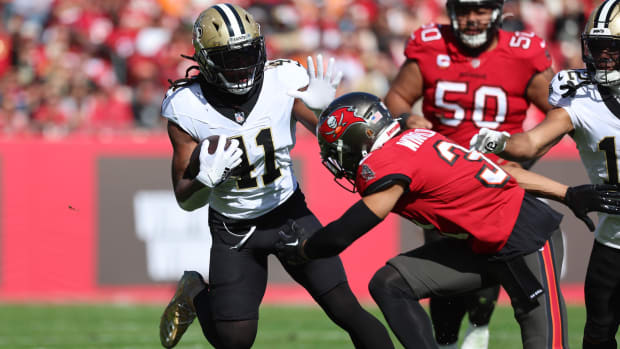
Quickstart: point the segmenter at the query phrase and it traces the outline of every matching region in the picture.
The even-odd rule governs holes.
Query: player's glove
[[[328,65],[327,71],[324,75],[323,57],[319,54],[317,57],[317,62],[316,75],[314,65],[311,55],[307,59],[307,70],[309,78],[309,83],[305,91],[291,90],[286,93],[292,97],[301,99],[308,108],[318,115],[331,103],[335,96],[337,88],[343,75],[340,70],[334,77],[333,74],[335,59],[330,57]]]
[[[492,153],[497,154],[502,152],[505,148],[508,138],[510,138],[510,134],[504,131],[502,132],[491,130],[487,128],[481,128],[478,133],[471,138],[470,143],[470,148],[478,151],[484,153]]]
[[[232,169],[239,165],[242,160],[243,151],[239,147],[239,143],[237,139],[232,139],[228,148],[224,149],[227,142],[221,136],[214,154],[209,154],[208,150],[209,142],[207,139],[202,143],[199,157],[200,163],[199,173],[195,178],[207,186],[212,188],[218,185],[228,178]]]
[[[278,232],[279,238],[275,245],[276,252],[280,260],[292,265],[300,265],[306,263],[310,260],[305,254],[303,250],[305,244],[310,235],[298,224],[290,218],[284,228]]]
[[[586,214],[592,211],[595,211],[612,214],[620,214],[620,193],[618,185],[604,184],[587,184],[568,188],[564,201],[566,205],[570,208],[577,218],[581,219],[587,226],[590,231],[594,231],[595,227],[592,221]]]

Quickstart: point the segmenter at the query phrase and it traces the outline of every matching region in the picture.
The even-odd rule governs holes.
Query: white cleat
[[[489,330],[488,325],[482,326],[476,326],[470,323],[465,335],[461,349],[487,349],[489,340]]]

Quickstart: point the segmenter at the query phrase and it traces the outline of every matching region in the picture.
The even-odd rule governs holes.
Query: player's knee
[[[331,319],[337,323],[346,322],[350,319],[359,315],[359,313],[364,311],[347,283],[346,282],[337,286],[326,294],[319,297],[318,302]]]
[[[251,348],[255,340],[257,332],[257,320],[246,320],[242,321],[218,321],[215,326],[217,330],[217,333],[221,348],[230,349],[242,349]]]
[[[223,348],[230,349],[247,349],[251,348],[254,342],[255,338],[255,336],[250,337],[252,338],[245,336],[247,337],[233,337],[228,339],[228,341],[223,341]]]
[[[585,330],[584,329],[583,348],[586,349],[590,348],[593,349],[605,349],[610,348],[617,349],[617,344],[615,338],[615,332],[610,326],[606,326],[602,324],[598,324],[591,321],[586,321]]]
[[[617,349],[617,343],[615,339],[613,337],[609,339],[599,340],[594,339],[590,337],[587,336],[589,335],[584,335],[582,348],[585,349]]]
[[[489,322],[495,307],[499,292],[499,286],[484,289],[473,293],[469,296],[468,303],[468,309],[470,322],[478,326],[487,325]]]
[[[417,300],[419,299],[414,292],[396,269],[390,266],[384,266],[375,273],[368,286],[371,295],[375,301],[379,304],[387,299],[395,297],[403,297],[403,296]]]

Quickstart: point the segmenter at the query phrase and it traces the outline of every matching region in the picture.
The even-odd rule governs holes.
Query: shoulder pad
[[[295,65],[295,66],[303,68],[303,67],[300,63],[295,60],[289,59],[274,59],[276,60],[271,60],[267,61],[265,65],[265,69],[273,69],[279,67],[291,65]]]
[[[277,79],[288,89],[298,89],[308,85],[309,79],[306,69],[297,61],[288,59],[277,59],[268,61],[265,65],[265,73],[271,73],[276,74]]]
[[[432,22],[422,26],[413,32],[410,36],[408,40],[407,45],[418,45],[416,46],[427,45],[434,41],[442,39],[441,25]]]
[[[430,23],[422,26],[413,32],[407,40],[404,51],[405,55],[408,59],[421,60],[425,59],[431,51],[440,50],[445,46],[443,36],[445,29],[441,24]]]
[[[553,78],[550,84],[549,91],[549,103],[554,106],[559,106],[565,104],[561,102],[573,98],[581,87],[591,83],[588,77],[588,72],[584,69],[577,69],[575,70],[563,70],[557,73]]]
[[[552,61],[546,42],[532,32],[513,32],[501,31],[500,45],[507,50],[512,58],[520,62],[525,71],[541,72],[551,67]]]
[[[195,108],[202,108],[204,98],[199,91],[199,85],[190,84],[175,88],[171,88],[167,91],[161,107],[161,116],[173,122],[179,126],[185,131],[197,140],[197,134],[194,129],[193,120],[196,119]]]

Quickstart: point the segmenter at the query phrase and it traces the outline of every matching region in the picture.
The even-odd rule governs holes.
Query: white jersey
[[[554,106],[564,108],[569,115],[575,130],[572,137],[576,143],[582,161],[593,184],[608,183],[617,184],[619,180],[618,165],[618,157],[620,153],[620,102],[604,88],[592,83],[585,82],[587,75],[586,70],[565,70],[556,74],[551,82],[549,98],[549,102]],[[612,215],[598,212],[599,223],[595,232],[595,237],[597,241],[610,247],[620,249],[620,215]],[[561,96],[568,91],[567,85],[575,86],[574,94]],[[617,136],[619,142],[615,141]],[[579,86],[583,81],[584,85]]]
[[[234,121],[221,114],[207,102],[198,83],[192,84],[168,91],[162,105],[162,115],[178,125],[196,140],[200,141],[212,135],[238,139],[244,152],[243,161],[253,166],[253,171],[239,178],[230,178],[215,188],[211,194],[209,204],[214,209],[225,216],[236,219],[248,219],[258,217],[277,207],[291,196],[297,188],[297,180],[294,174],[290,153],[295,144],[296,120],[291,116],[294,98],[287,95],[287,91],[308,85],[308,76],[306,71],[299,63],[289,60],[276,60],[266,62],[261,90],[256,103],[249,115],[236,115],[240,122]]]

